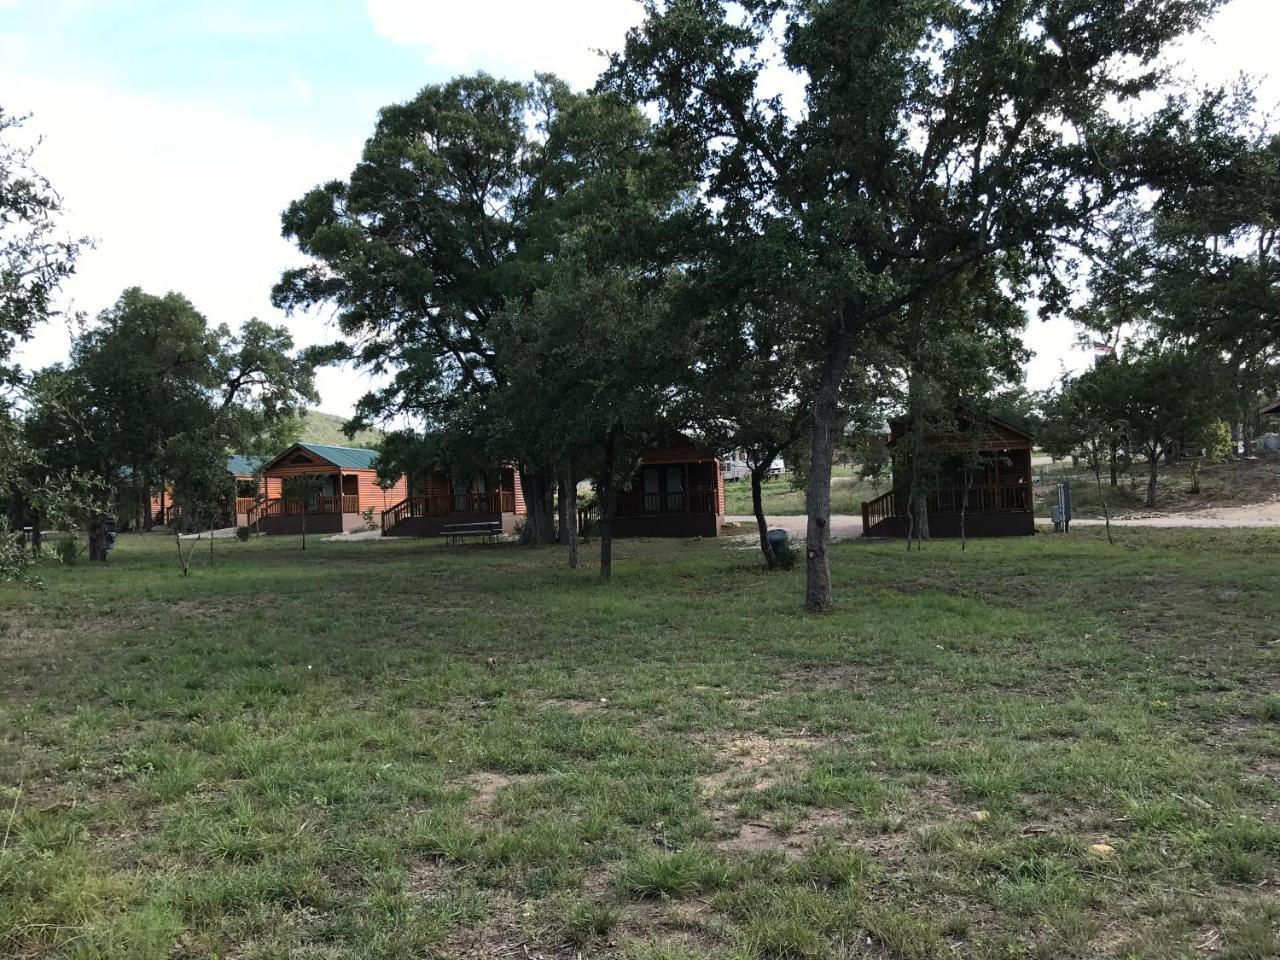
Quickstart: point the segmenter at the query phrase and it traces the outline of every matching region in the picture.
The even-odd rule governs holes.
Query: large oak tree
[[[831,463],[841,388],[847,370],[891,330],[911,306],[934,296],[952,278],[1001,253],[1013,268],[1012,283],[1040,279],[1040,293],[1052,303],[1061,292],[1050,286],[1061,244],[1078,241],[1096,218],[1142,182],[1139,121],[1118,119],[1118,110],[1162,83],[1157,60],[1166,44],[1194,27],[1220,4],[1215,0],[893,0],[647,0],[645,18],[613,61],[605,82],[629,96],[655,105],[671,143],[686,151],[714,201],[745,215],[784,216],[794,225],[795,260],[808,268],[807,304],[794,333],[820,357],[812,379],[811,469],[808,489],[807,608],[828,611],[833,603],[828,561]],[[803,104],[790,112],[773,79],[780,63],[803,87]]]

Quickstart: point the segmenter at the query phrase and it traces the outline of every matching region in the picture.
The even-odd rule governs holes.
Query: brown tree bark
[[[598,495],[599,505],[600,573],[601,578],[607,581],[611,576],[612,524],[617,501],[616,456],[616,441],[611,431],[606,440]]]
[[[808,518],[806,537],[806,609],[812,613],[828,613],[834,608],[829,565],[830,525],[830,490],[832,463],[839,410],[840,389],[851,355],[853,335],[846,331],[834,350],[829,352],[823,366],[815,395],[811,449],[810,471],[806,500]]]
[[[1147,508],[1154,508],[1156,503],[1157,478],[1159,459],[1159,451],[1153,447],[1148,453],[1148,476],[1146,502]]]
[[[566,470],[562,469],[557,481],[557,490],[556,499],[558,526],[557,540],[562,545],[567,545],[568,539],[568,494],[566,476]]]
[[[95,515],[88,524],[88,557],[91,562],[107,562],[107,529],[104,519],[101,515]]]
[[[780,565],[778,559],[768,538],[768,527],[762,500],[762,485],[764,476],[768,472],[771,460],[754,466],[751,471],[752,499],[754,515],[757,523],[759,537],[762,552],[767,569],[771,570],[778,569]]]
[[[576,569],[578,565],[578,524],[577,485],[571,467],[567,465],[563,468],[562,479],[562,507],[564,519],[562,528],[564,532],[563,543],[568,547],[568,565],[570,569]]]
[[[525,544],[542,545],[549,544],[555,541],[555,521],[552,503],[553,480],[551,472],[542,466],[537,468],[521,471],[522,486],[524,491],[527,511],[522,539]]]

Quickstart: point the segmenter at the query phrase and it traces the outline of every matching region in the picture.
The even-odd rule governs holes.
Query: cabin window
[[[685,505],[684,467],[680,465],[670,465],[665,467],[651,466],[643,467],[641,473],[641,484],[643,500],[643,511],[647,513],[660,513],[683,512]]]

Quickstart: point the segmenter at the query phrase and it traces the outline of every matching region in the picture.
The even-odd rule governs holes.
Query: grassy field
[[[801,616],[802,573],[762,575],[751,550],[730,541],[620,542],[612,586],[563,568],[558,552],[424,543],[219,542],[212,568],[201,551],[190,579],[179,578],[169,540],[125,535],[106,569],[46,567],[43,593],[0,587],[0,956],[89,958],[624,957],[633,960],[983,957],[1271,958],[1280,954],[1280,693],[1277,686],[1280,534],[1126,531],[1114,549],[1085,529],[1068,537],[929,545],[919,554],[890,543],[842,542],[833,547],[839,610],[825,619]]]
[[[887,480],[881,483],[877,491],[870,482],[863,481],[854,468],[834,467],[831,494],[831,509],[834,514],[860,515],[862,502],[871,500],[888,489]],[[767,516],[805,515],[805,491],[792,488],[789,475],[766,482],[762,487],[763,502]],[[726,515],[750,515],[753,511],[749,478],[725,484]]]

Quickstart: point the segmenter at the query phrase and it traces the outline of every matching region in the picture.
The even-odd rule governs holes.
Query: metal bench
[[[443,525],[440,535],[445,538],[448,544],[453,545],[470,538],[483,538],[485,542],[492,543],[502,534],[502,526],[500,521],[487,521],[474,523],[453,523]]]

